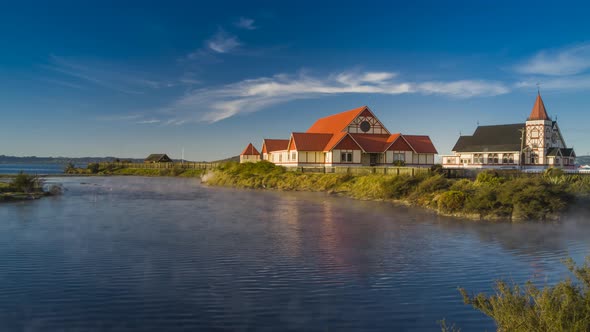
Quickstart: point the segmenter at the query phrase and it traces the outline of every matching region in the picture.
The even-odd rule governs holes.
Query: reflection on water
[[[356,201],[319,194],[262,192],[203,187],[194,179],[109,177],[53,179],[65,183],[66,195],[35,201],[0,205],[0,325],[4,330],[57,331],[147,330],[162,331],[209,329],[228,330],[385,330],[406,331],[437,330],[437,320],[444,318],[459,325],[463,331],[493,330],[492,321],[463,305],[456,286],[462,286],[474,291],[489,291],[494,279],[505,277],[520,283],[529,278],[540,284],[551,283],[567,275],[560,259],[571,256],[580,261],[588,254],[590,229],[582,215],[559,224],[492,224],[443,218],[424,211],[382,203]]]

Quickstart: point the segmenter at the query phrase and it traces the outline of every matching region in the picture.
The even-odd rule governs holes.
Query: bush
[[[87,168],[91,174],[97,174],[99,172],[100,168],[99,164],[97,163],[89,163],[87,166]]]
[[[485,185],[498,185],[503,182],[501,181],[503,180],[500,176],[498,172],[494,170],[485,170],[480,173],[477,176],[476,180],[476,184]]]
[[[9,188],[14,191],[19,192],[29,193],[38,192],[42,192],[42,182],[38,176],[30,175],[26,174],[21,171],[12,181],[9,185]]]
[[[447,213],[454,213],[462,210],[466,199],[466,193],[459,191],[448,191],[441,194],[438,198],[438,210]]]
[[[495,294],[489,296],[485,294],[469,295],[465,289],[460,289],[465,304],[470,305],[493,319],[497,325],[498,331],[526,332],[531,331],[550,331],[554,332],[565,331],[590,331],[590,260],[588,257],[582,267],[577,267],[571,259],[566,260],[565,265],[578,281],[565,280],[552,287],[538,288],[528,281],[523,288],[517,285],[510,285],[503,281],[498,281],[495,286]]]

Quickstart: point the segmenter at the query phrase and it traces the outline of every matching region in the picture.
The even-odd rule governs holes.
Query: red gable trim
[[[349,135],[344,135],[338,143],[334,145],[334,147],[327,149],[330,150],[338,149],[347,150],[362,150],[362,149],[356,141]]]
[[[398,134],[394,134],[398,136],[396,137],[395,137],[393,141],[390,145],[386,150],[387,151],[415,151],[403,136],[404,135]]]

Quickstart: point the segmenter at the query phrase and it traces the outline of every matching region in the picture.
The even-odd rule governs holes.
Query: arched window
[[[538,161],[538,155],[535,153],[533,151],[530,155],[530,163],[532,164],[536,164]]]
[[[502,163],[505,164],[509,163],[508,159],[508,155],[507,154],[503,154]]]
[[[473,162],[477,164],[482,164],[484,160],[483,155],[484,154],[474,154],[474,158]]]
[[[508,163],[513,164],[514,162],[514,156],[511,154],[508,159]]]
[[[488,156],[488,163],[496,164],[500,163],[499,162],[498,154],[491,154],[489,155]]]

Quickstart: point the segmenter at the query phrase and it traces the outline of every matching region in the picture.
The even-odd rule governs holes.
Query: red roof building
[[[252,143],[249,143],[247,147],[244,149],[240,155],[240,163],[251,162],[257,162],[261,160],[261,155],[259,151],[254,147]]]
[[[434,156],[437,152],[432,142],[428,136],[414,135],[392,134],[366,105],[355,109],[318,119],[306,132],[293,132],[288,140],[265,139],[263,143],[262,154],[263,159],[284,166],[331,166],[346,165],[379,166],[395,165],[430,166],[434,164]]]

